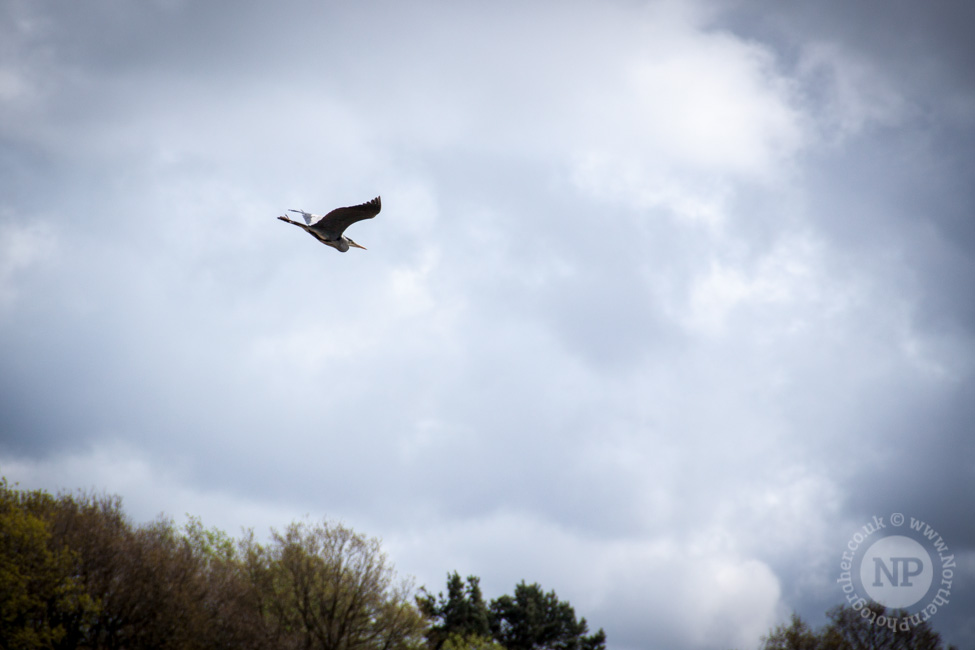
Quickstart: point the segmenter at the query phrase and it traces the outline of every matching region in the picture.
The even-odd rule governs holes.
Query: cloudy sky
[[[787,3],[759,0],[664,2],[212,2],[95,0],[67,3],[0,1],[0,473],[23,487],[117,492],[135,521],[190,513],[233,534],[329,516],[382,540],[398,570],[439,591],[449,571],[478,575],[491,598],[523,579],[554,590],[608,636],[611,650],[756,648],[760,636],[794,610],[815,624],[844,597],[836,581],[847,540],[865,521],[899,512],[931,523],[958,560],[950,602],[932,623],[963,648],[975,646],[975,293],[975,9],[966,0]],[[382,195],[382,214],[348,231],[368,251],[335,252],[274,218],[290,207],[322,212]]]

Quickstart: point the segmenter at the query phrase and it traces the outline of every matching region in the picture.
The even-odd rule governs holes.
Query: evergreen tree
[[[559,600],[554,591],[544,593],[537,583],[528,585],[523,581],[517,585],[513,596],[504,595],[491,602],[491,627],[494,638],[508,650],[604,650],[606,636],[602,628],[592,635],[587,635],[588,625],[584,618],[576,620],[575,611],[568,602]]]
[[[436,598],[422,590],[423,594],[417,597],[417,605],[426,617],[437,622],[428,629],[426,637],[429,645],[435,650],[441,650],[448,639],[454,636],[454,642],[458,639],[477,638],[490,638],[489,610],[483,599],[479,584],[479,577],[469,575],[465,583],[456,571],[447,576],[447,597],[441,591]]]

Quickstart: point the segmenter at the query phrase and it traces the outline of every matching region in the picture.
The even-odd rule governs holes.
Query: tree
[[[204,648],[232,648],[236,650],[265,647],[262,625],[253,605],[252,588],[245,570],[243,560],[238,552],[239,543],[224,532],[214,528],[205,528],[197,517],[189,517],[182,531],[182,543],[188,545],[197,563],[197,569],[203,588],[198,601],[192,605],[199,613],[200,625],[195,634]]]
[[[577,620],[573,609],[568,602],[559,601],[554,592],[544,593],[538,584],[526,585],[524,581],[517,585],[513,596],[504,595],[485,605],[477,576],[469,576],[465,583],[456,571],[447,575],[447,596],[441,592],[435,597],[423,590],[417,601],[420,611],[433,622],[427,632],[428,646],[434,650],[504,649],[509,650],[604,650],[606,635],[602,629],[588,636],[588,625],[584,619]]]
[[[789,624],[776,627],[763,641],[762,650],[945,650],[940,635],[933,630],[929,622],[920,620],[906,627],[895,625],[893,630],[888,624],[878,624],[876,619],[883,617],[887,620],[905,620],[909,615],[905,610],[889,610],[877,603],[868,603],[862,608],[855,609],[848,605],[837,606],[827,612],[828,622],[820,631],[814,631],[794,612]]]
[[[835,607],[827,612],[829,622],[821,634],[822,650],[941,650],[943,647],[940,635],[934,631],[928,621],[918,621],[916,625],[910,625],[905,629],[892,629],[887,625],[880,625],[873,622],[879,617],[903,620],[910,616],[905,610],[889,610],[883,606],[875,603],[869,603],[863,609],[870,611],[871,616],[863,616],[864,612],[847,605]]]
[[[456,571],[447,577],[447,597],[442,592],[435,598],[422,589],[423,595],[416,598],[420,611],[427,617],[437,622],[428,629],[426,637],[429,646],[436,650],[443,648],[448,639],[452,639],[454,645],[462,644],[464,639],[485,638],[490,642],[490,611],[483,599],[479,584],[479,578],[475,576],[468,576],[466,585]]]
[[[5,478],[0,480],[0,648],[34,649],[54,647],[66,634],[61,614],[87,611],[91,604],[71,575],[72,555],[69,550],[52,542],[49,522],[42,516],[56,507],[54,499],[38,491],[25,493],[10,489]]]
[[[762,650],[820,650],[821,638],[813,632],[807,624],[794,612],[791,617],[789,625],[782,624],[773,629],[768,636],[762,638]]]
[[[454,633],[448,636],[442,647],[443,650],[507,650],[489,636],[475,635],[468,635],[466,636]]]
[[[494,639],[509,650],[603,650],[605,646],[605,632],[601,629],[594,634],[587,636],[588,626],[584,618],[577,620],[573,609],[569,603],[558,599],[554,591],[544,593],[537,583],[528,585],[523,581],[517,585],[513,596],[504,595],[491,602],[491,626]]]
[[[207,608],[209,587],[202,560],[189,541],[180,535],[170,520],[162,519],[136,528],[124,515],[119,497],[82,495],[78,496],[61,495],[51,516],[52,534],[57,543],[71,548],[75,554],[71,571],[95,606],[91,611],[61,616],[66,633],[60,647],[109,647],[199,648],[227,646],[218,642],[213,635],[220,630]]]
[[[252,533],[239,542],[193,518],[180,529],[165,517],[145,525],[133,526],[123,513],[119,497],[25,492],[11,489],[0,476],[0,650],[127,648],[246,650],[261,648],[343,650],[405,650],[421,647],[426,622],[413,602],[410,582],[398,582],[378,543],[342,526],[293,524],[282,534],[274,533],[270,545],[257,544]]]
[[[272,536],[272,544],[266,547],[256,543],[252,537],[241,544],[248,574],[254,589],[253,596],[256,609],[261,613],[269,640],[278,647],[319,648],[323,650],[396,650],[416,647],[421,643],[424,626],[423,618],[410,599],[412,589],[408,582],[395,583],[395,574],[377,540],[367,538],[344,526],[325,522],[315,526],[293,523],[282,534],[275,531]]]
[[[71,549],[65,572],[75,582],[80,593],[75,604],[54,609],[48,619],[63,632],[51,648],[92,648],[141,647],[194,649],[199,648],[254,648],[260,639],[251,611],[246,611],[246,584],[236,558],[225,555],[227,537],[192,521],[182,533],[166,518],[136,528],[125,518],[119,497],[83,495],[61,495],[36,509],[48,524],[51,548]]]

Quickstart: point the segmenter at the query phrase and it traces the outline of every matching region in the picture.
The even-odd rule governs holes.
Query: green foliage
[[[243,650],[263,648],[350,650],[411,650],[421,646],[425,620],[411,600],[411,584],[394,582],[394,573],[376,540],[366,538],[343,526],[294,524],[265,545],[256,542],[252,531],[239,542],[191,517],[181,529],[166,519],[135,527],[124,515],[118,497],[51,495],[12,489],[0,478],[0,650],[90,648],[228,649]]]
[[[605,646],[605,633],[601,630],[587,637],[588,626],[584,618],[577,620],[574,610],[567,601],[559,601],[554,591],[544,593],[538,584],[528,585],[523,581],[517,585],[513,596],[503,595],[491,603],[493,637],[509,650],[602,650]]]
[[[417,604],[423,614],[429,618],[441,622],[431,626],[427,633],[428,644],[435,650],[441,650],[449,636],[458,639],[490,637],[490,612],[480,590],[479,579],[475,576],[468,576],[466,585],[456,571],[447,577],[447,597],[441,591],[436,598],[422,590],[423,595],[417,597]]]
[[[57,500],[57,507],[50,515],[54,538],[75,553],[71,571],[96,608],[80,615],[62,617],[66,635],[60,647],[122,647],[201,648],[211,644],[219,645],[220,626],[210,626],[207,608],[210,600],[210,586],[201,560],[188,542],[180,537],[172,522],[163,519],[136,528],[124,517],[119,498],[84,495],[77,497],[61,495]]]
[[[65,637],[65,630],[60,620],[63,614],[75,614],[90,608],[90,601],[84,598],[76,582],[71,576],[72,554],[68,550],[53,543],[49,522],[39,515],[53,509],[53,499],[40,492],[25,493],[10,489],[5,479],[0,479],[0,648],[18,648],[27,649],[52,647]]]
[[[517,585],[513,596],[505,595],[493,600],[488,607],[484,602],[477,577],[469,576],[465,585],[458,573],[447,574],[447,596],[442,593],[435,597],[425,592],[416,600],[420,610],[433,622],[427,633],[428,645],[435,650],[459,650],[469,648],[503,648],[509,650],[604,650],[606,635],[601,629],[592,635],[587,635],[588,626],[584,618],[577,620],[571,604],[559,600],[554,592],[544,593],[538,584],[527,585],[524,581]]]
[[[465,636],[455,633],[449,635],[445,640],[442,646],[442,650],[505,650],[505,648],[488,636],[471,635]]]
[[[237,542],[225,532],[215,528],[205,528],[200,518],[187,514],[187,521],[184,525],[182,533],[185,540],[192,548],[195,554],[208,563],[221,563],[235,561],[237,553]]]

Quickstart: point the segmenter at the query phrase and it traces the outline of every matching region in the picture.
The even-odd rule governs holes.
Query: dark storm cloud
[[[975,127],[972,110],[975,88],[970,72],[975,64],[975,43],[964,35],[975,20],[975,9],[969,3],[942,1],[925,4],[923,10],[912,2],[820,3],[786,8],[778,2],[739,2],[728,23],[739,33],[771,37],[781,43],[785,62],[799,66],[802,44],[837,44],[875,69],[902,99],[902,115],[859,136],[857,146],[827,153],[814,170],[810,191],[815,193],[822,223],[848,247],[872,254],[894,248],[923,284],[917,318],[924,327],[958,327],[970,332],[975,325],[975,305],[962,297],[975,283],[972,253],[975,248],[975,222],[971,219],[975,198],[969,190],[975,182],[975,167],[972,163]],[[867,102],[884,99],[867,96]]]
[[[874,513],[906,511],[939,523],[945,536],[955,540],[954,552],[961,557],[971,556],[975,539],[957,500],[975,486],[971,421],[971,370],[975,304],[970,298],[975,281],[975,197],[969,189],[974,179],[975,88],[970,71],[975,63],[975,42],[963,35],[975,21],[975,9],[966,2],[934,2],[921,7],[910,2],[842,4],[834,3],[786,7],[778,3],[742,2],[726,19],[734,31],[777,44],[783,65],[800,69],[811,48],[825,45],[846,51],[846,62],[812,87],[811,97],[820,97],[846,71],[867,65],[883,80],[865,100],[881,106],[897,95],[896,105],[876,127],[861,129],[847,146],[825,149],[808,168],[809,212],[818,230],[850,260],[897,287],[887,304],[901,303],[903,328],[915,331],[905,343],[923,366],[925,355],[942,361],[925,369],[928,379],[892,382],[893,368],[877,378],[878,393],[860,405],[861,421],[835,449],[850,468],[837,475],[848,497],[845,509],[854,521],[867,519]],[[965,621],[966,600],[961,596],[939,621],[957,644],[971,637],[971,628]]]
[[[965,33],[975,18],[975,11],[969,3],[940,0],[927,3],[923,10],[907,0],[895,0],[891,2],[865,2],[851,6],[838,0],[827,0],[816,5],[788,6],[762,0],[743,0],[734,4],[732,10],[721,18],[738,33],[755,34],[781,39],[784,49],[794,51],[806,43],[818,40],[837,40],[880,62],[886,61],[891,69],[908,76],[911,83],[920,84],[922,90],[927,90],[924,83],[957,84],[965,80],[965,72],[975,60],[975,47]]]

